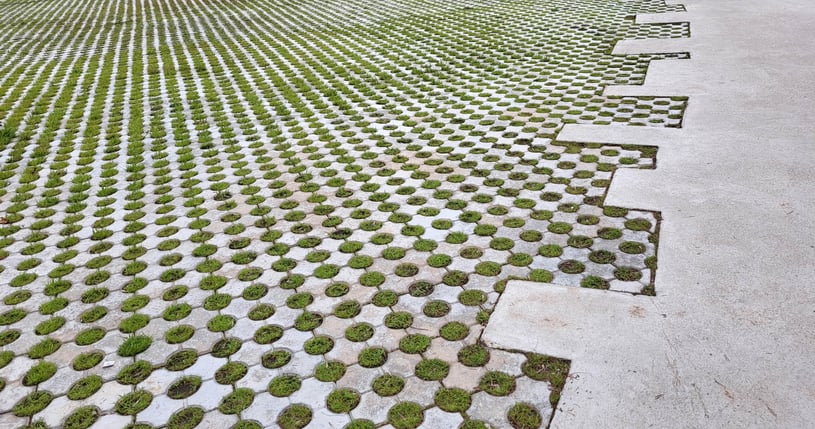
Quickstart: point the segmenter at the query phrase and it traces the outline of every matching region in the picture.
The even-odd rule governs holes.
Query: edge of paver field
[[[663,132],[587,126],[567,126],[560,137],[572,141],[660,145],[657,170],[620,169],[615,176],[605,204],[659,210],[662,214],[656,298],[524,282],[509,282],[482,338],[489,346],[533,351],[572,359],[571,371],[552,423],[553,428],[619,427],[810,427],[815,420],[815,368],[810,361],[815,352],[815,207],[815,85],[811,84],[815,62],[815,39],[804,36],[815,33],[815,11],[806,0],[757,1],[715,1],[693,0],[686,2],[687,14],[666,14],[664,21],[690,21],[692,40],[663,44],[688,50],[692,59],[655,61],[641,87],[608,87],[606,94],[683,95],[691,97],[682,130]],[[623,42],[619,52],[632,53],[637,45],[653,52],[659,42]],[[662,22],[658,15],[638,17],[641,23]]]

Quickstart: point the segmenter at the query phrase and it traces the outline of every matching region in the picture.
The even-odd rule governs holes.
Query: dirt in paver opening
[[[565,124],[680,127],[686,98],[603,96],[606,85],[642,83],[649,61],[686,55],[613,56],[608,53],[619,38],[687,37],[687,24],[635,25],[632,14],[680,10],[659,1],[441,1],[201,2],[108,0],[101,2],[5,2],[0,12],[0,162],[0,427],[47,426],[224,427],[382,427],[538,427],[547,425],[568,371],[568,361],[483,347],[478,339],[507,280],[515,278],[634,293],[653,293],[659,218],[655,213],[604,206],[603,200],[616,168],[654,168],[655,147],[569,144],[556,138]]]

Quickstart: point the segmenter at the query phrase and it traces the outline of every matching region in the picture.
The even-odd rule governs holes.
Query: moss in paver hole
[[[532,405],[524,403],[517,403],[511,407],[507,413],[507,418],[514,429],[535,429],[540,428],[543,422],[540,414]]]
[[[333,283],[326,287],[325,292],[326,296],[331,297],[339,297],[347,294],[350,289],[347,283],[336,282],[338,283]]]
[[[302,309],[306,307],[313,302],[314,298],[311,294],[307,293],[297,293],[292,295],[286,300],[286,304],[289,308],[296,309]]]
[[[489,429],[489,428],[486,423],[476,420],[465,420],[459,427],[458,429]]]
[[[139,360],[123,367],[117,375],[117,381],[122,384],[131,385],[135,385],[146,379],[151,374],[153,369],[151,364],[148,362],[143,360]]]
[[[241,340],[235,337],[228,337],[217,341],[212,347],[211,354],[215,357],[220,358],[224,358],[232,355],[236,353],[242,346]]]
[[[345,429],[374,429],[376,426],[372,421],[365,419],[361,420],[354,420],[345,427]]]
[[[371,386],[374,392],[381,396],[386,397],[395,395],[402,391],[405,385],[404,380],[400,377],[389,374],[385,374],[374,379]]]
[[[257,300],[262,298],[267,295],[269,289],[267,285],[258,283],[255,283],[245,288],[242,293],[242,297],[247,300]]]
[[[415,375],[423,380],[430,381],[435,381],[444,379],[449,373],[450,367],[448,363],[439,359],[424,359],[415,366]]]
[[[458,361],[465,365],[472,367],[479,367],[485,365],[490,359],[490,353],[488,349],[478,344],[473,344],[463,347],[458,353]]]
[[[199,389],[201,387],[202,381],[201,377],[197,376],[183,376],[172,383],[167,390],[167,396],[173,399],[184,399],[196,393]]]
[[[636,268],[632,267],[620,267],[614,270],[614,277],[622,281],[634,281],[639,280],[642,276],[642,272]]]
[[[124,300],[121,305],[121,310],[127,312],[133,312],[138,310],[142,308],[147,305],[150,301],[150,297],[143,295],[134,295]],[[168,295],[169,291],[165,292],[164,299],[167,300],[174,300],[179,298],[186,294],[186,287],[183,294],[175,293]]]
[[[291,361],[292,357],[291,351],[283,350],[274,350],[266,353],[261,356],[261,363],[265,368],[272,369],[279,368],[286,365]]]
[[[404,263],[396,266],[394,272],[397,276],[402,277],[412,277],[418,274],[420,270],[418,266],[414,264],[410,263]]]
[[[373,368],[381,366],[387,361],[388,355],[387,351],[383,348],[379,347],[369,347],[362,350],[359,354],[359,363],[362,367],[369,368]]]
[[[435,393],[434,400],[435,404],[441,409],[448,412],[454,412],[458,413],[463,412],[470,408],[472,401],[469,393],[463,389],[459,388],[441,388]]]
[[[232,299],[230,295],[219,293],[213,293],[204,300],[203,309],[210,311],[215,311],[220,310],[227,307],[230,303]]]
[[[330,351],[334,346],[334,341],[330,337],[326,336],[316,336],[304,342],[304,349],[308,354],[315,355],[321,355],[326,353]]]
[[[449,304],[443,301],[439,300],[434,300],[427,302],[423,307],[422,311],[426,316],[435,318],[442,317],[446,315],[450,312],[451,308]]]
[[[311,422],[313,413],[309,407],[303,404],[293,404],[281,411],[276,420],[277,424],[283,429],[302,429]]]
[[[269,382],[268,391],[271,395],[278,397],[285,397],[289,396],[301,388],[301,380],[297,375],[291,374],[287,374],[276,377]]]
[[[46,391],[37,391],[28,394],[22,398],[13,406],[12,411],[13,414],[18,417],[30,417],[47,407],[53,399],[53,395]]]
[[[385,282],[385,278],[384,274],[374,271],[363,273],[359,278],[359,283],[364,286],[370,287],[374,287],[379,286]]]
[[[623,252],[629,254],[640,254],[645,253],[646,249],[645,245],[641,243],[637,242],[630,241],[626,241],[619,245],[619,249]]]
[[[395,429],[414,429],[420,426],[424,420],[424,416],[423,411],[420,405],[414,402],[401,402],[388,409],[388,421]]]
[[[262,429],[262,426],[258,422],[251,420],[241,420],[231,429]]]
[[[149,406],[153,399],[153,395],[144,390],[136,390],[120,397],[116,403],[114,409],[118,414],[123,415],[134,416]]]
[[[442,254],[435,254],[427,257],[427,264],[432,267],[439,268],[448,266],[452,263],[452,259],[450,256]]]
[[[498,237],[491,240],[490,245],[492,249],[501,251],[505,250],[509,250],[513,248],[515,244],[511,239],[504,237]]]
[[[302,331],[310,331],[318,327],[322,324],[323,320],[323,316],[318,313],[308,312],[304,312],[296,319],[295,324],[295,329]]]
[[[269,344],[273,343],[282,337],[284,332],[282,327],[275,325],[266,325],[257,329],[255,333],[253,338],[256,343],[261,344]]]
[[[57,372],[57,366],[51,362],[41,361],[34,365],[27,371],[22,380],[23,386],[31,386],[36,385],[51,378]]]
[[[541,282],[551,282],[553,279],[553,274],[547,270],[541,269],[534,269],[530,271],[528,279],[532,281]]]
[[[251,389],[245,388],[237,388],[232,392],[223,397],[218,408],[223,414],[237,414],[249,407],[254,400],[254,393]]]
[[[496,262],[488,261],[478,263],[475,267],[475,272],[480,275],[489,277],[496,276],[500,273],[502,269],[500,264]]]
[[[374,333],[374,329],[372,325],[365,323],[357,323],[347,328],[345,332],[345,338],[353,342],[359,342],[366,341],[372,337]]]
[[[616,228],[606,227],[598,230],[598,236],[603,239],[608,240],[614,240],[622,237],[622,231]]]
[[[408,289],[409,294],[414,297],[424,297],[432,294],[435,289],[435,285],[432,283],[424,280],[420,280],[411,284]]]
[[[405,329],[411,326],[413,322],[413,317],[410,313],[403,311],[397,311],[389,314],[385,316],[384,321],[385,326],[392,329]]]
[[[98,375],[90,375],[75,381],[69,389],[67,393],[67,397],[72,400],[80,400],[88,398],[99,390],[103,383],[103,379]]]
[[[78,355],[73,359],[71,366],[75,371],[83,371],[94,367],[100,363],[104,358],[104,354],[100,351],[92,351],[88,352],[85,352]]]
[[[334,382],[342,378],[346,372],[346,368],[344,364],[338,361],[328,361],[326,362],[320,362],[315,369],[315,378],[324,382]]]
[[[647,231],[652,228],[652,224],[649,220],[642,218],[637,218],[629,220],[624,223],[625,227],[633,231]]]
[[[468,274],[462,271],[458,270],[449,270],[442,278],[443,283],[449,286],[462,286],[468,282],[469,278]]]
[[[605,250],[597,250],[589,253],[589,260],[596,263],[601,264],[609,264],[613,263],[616,259],[615,253]]]
[[[62,344],[53,338],[46,338],[31,347],[28,352],[28,356],[32,359],[39,359],[51,355],[61,348]],[[105,332],[101,328],[97,328],[93,332],[102,331],[101,336],[95,339],[101,339]],[[79,344],[78,339],[76,344]]]
[[[399,343],[399,348],[402,352],[410,354],[416,354],[425,352],[431,344],[431,338],[425,335],[419,334],[409,334],[402,338]]]
[[[214,378],[217,383],[222,384],[233,384],[245,376],[248,371],[247,365],[241,362],[228,362],[216,370]]]
[[[398,302],[399,296],[395,292],[387,290],[383,290],[376,293],[372,298],[372,303],[377,306],[382,307],[389,307],[394,305]]]
[[[497,371],[490,371],[482,376],[479,382],[479,388],[484,391],[493,396],[506,396],[510,394],[515,390],[516,384],[515,379],[511,376],[503,372]]]
[[[165,333],[165,341],[169,344],[178,344],[188,340],[194,335],[195,329],[193,326],[184,324],[185,325],[179,325],[169,329]]]
[[[183,303],[174,304],[166,308],[163,314],[163,318],[168,321],[177,321],[182,319],[188,316],[192,310],[192,308],[189,304]]]
[[[189,406],[191,407],[182,408],[171,415],[167,423],[167,429],[191,429],[197,427],[203,420],[205,412],[202,408],[195,406]]]
[[[607,289],[610,287],[610,283],[606,280],[601,277],[597,276],[586,276],[581,282],[581,287],[595,289]]]
[[[582,273],[585,269],[585,265],[581,262],[577,260],[567,260],[558,264],[558,268],[565,273],[570,274],[577,274]]]
[[[327,408],[334,413],[346,413],[356,408],[360,401],[360,396],[356,391],[346,388],[342,388],[332,391],[327,398]]]
[[[165,363],[165,369],[172,371],[181,371],[193,365],[198,360],[198,355],[195,350],[187,349],[183,350],[180,350],[171,354],[167,359]]]
[[[539,247],[538,251],[540,255],[549,258],[560,257],[563,253],[563,249],[559,245],[553,244],[550,244]]]
[[[270,304],[261,303],[253,307],[247,314],[248,318],[254,321],[258,321],[267,319],[275,314],[276,310],[274,306]]]
[[[358,301],[343,301],[335,307],[334,311],[334,315],[340,318],[345,319],[351,318],[356,316],[360,313],[362,306]]]
[[[122,320],[119,325],[119,330],[123,333],[128,334],[132,334],[143,328],[148,324],[150,320],[148,316],[141,314],[135,314]]]
[[[461,340],[465,338],[469,335],[469,328],[464,324],[460,322],[453,321],[448,323],[441,327],[439,333],[441,337],[449,341],[456,341]]]
[[[68,429],[86,429],[95,423],[98,419],[100,415],[99,409],[93,406],[82,406],[73,411],[65,420],[63,428]]]
[[[34,333],[38,335],[47,335],[53,332],[62,327],[65,323],[65,318],[57,316],[41,322],[34,328]]]

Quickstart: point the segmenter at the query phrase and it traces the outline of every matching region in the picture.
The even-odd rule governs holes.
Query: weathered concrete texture
[[[629,143],[661,145],[657,169],[617,171],[606,204],[660,210],[663,216],[655,298],[518,283],[509,284],[483,337],[494,346],[526,349],[573,359],[571,373],[552,425],[557,428],[611,427],[811,427],[815,421],[815,367],[810,362],[815,353],[815,290],[811,287],[815,266],[815,185],[811,175],[815,161],[815,88],[813,84],[815,12],[808,1],[796,0],[768,1],[688,1],[686,15],[666,15],[665,21],[690,21],[692,38],[681,46],[691,53],[691,60],[654,62],[642,87],[608,87],[607,95],[690,95],[683,131],[631,130]],[[626,141],[625,130],[608,133],[603,127],[567,126],[561,139],[579,141]],[[651,41],[623,43],[618,52],[653,51],[678,47],[675,42]],[[660,16],[638,17],[639,22],[660,22]]]

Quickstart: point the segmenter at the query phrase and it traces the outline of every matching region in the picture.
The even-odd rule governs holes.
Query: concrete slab
[[[665,144],[674,144],[682,138],[683,131],[675,128],[641,127],[613,127],[602,125],[581,125],[567,124],[558,136],[558,140],[564,142],[587,143],[620,144],[631,144],[632,141],[640,142],[645,141],[649,142],[649,145],[661,146]]]
[[[517,349],[572,359],[578,364],[608,343],[616,343],[617,337],[630,341],[632,336],[620,334],[627,332],[633,333],[637,343],[649,340],[648,329],[659,322],[660,315],[651,297],[599,290],[525,281],[511,281],[499,302],[496,314],[512,313],[513,317],[497,317],[492,318],[482,337],[485,343],[495,348],[508,349]],[[626,347],[613,347],[621,354],[630,353]],[[573,378],[579,377],[573,369]],[[535,311],[527,311],[533,306]]]
[[[686,38],[672,38],[670,39],[635,39],[621,40],[617,42],[612,52],[614,55],[634,55],[646,53],[669,53],[688,52],[693,43],[692,39]]]
[[[665,13],[656,13],[640,14],[636,16],[635,22],[639,24],[655,24],[666,23],[689,22],[693,14],[686,12],[667,12]]]
[[[563,130],[568,140],[624,142],[660,146],[657,169],[617,171],[606,202],[610,204],[658,210],[663,214],[655,299],[590,291],[562,291],[549,285],[509,284],[485,332],[485,340],[496,346],[522,348],[573,359],[572,371],[551,426],[558,428],[601,427],[811,427],[815,419],[815,369],[810,361],[815,352],[815,291],[811,286],[815,268],[815,182],[810,178],[815,159],[815,88],[812,84],[815,40],[804,36],[815,32],[815,11],[807,1],[686,1],[693,36],[688,45],[692,59],[654,62],[643,86],[608,87],[607,95],[691,95],[682,130],[667,144],[658,134],[626,128],[610,132],[599,127],[571,126]],[[632,318],[626,308],[635,303],[646,310],[642,319]],[[658,22],[659,17],[647,16],[638,22]],[[673,23],[677,13],[665,18]]]

